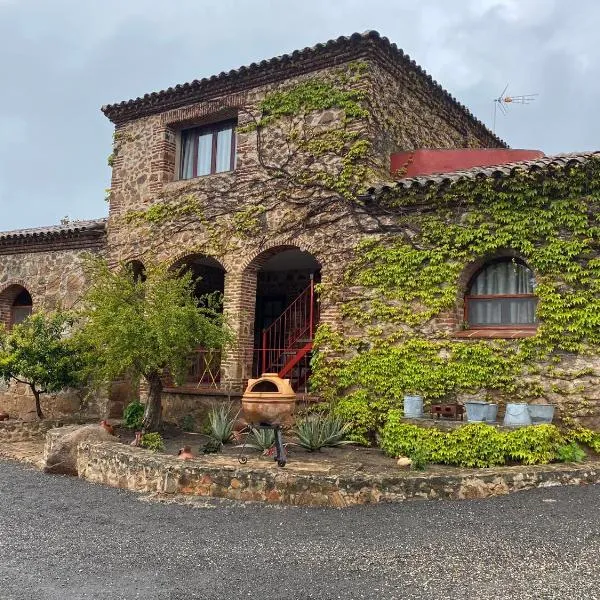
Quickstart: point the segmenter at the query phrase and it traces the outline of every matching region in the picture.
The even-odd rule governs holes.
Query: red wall
[[[538,150],[501,149],[419,149],[411,152],[402,152],[391,155],[391,172],[394,177],[403,178],[462,170],[480,166],[481,167],[490,166],[535,159],[543,157],[544,153]]]

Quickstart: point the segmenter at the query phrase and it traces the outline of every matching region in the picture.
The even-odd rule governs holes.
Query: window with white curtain
[[[180,170],[180,179],[186,179],[233,170],[235,169],[236,142],[235,130],[236,126],[236,121],[225,121],[206,126],[183,130],[182,135]]]
[[[465,301],[466,319],[471,328],[484,327],[536,326],[536,320],[535,314],[537,301],[534,290],[535,284],[533,273],[524,263],[515,259],[501,259],[486,264],[472,279]]]

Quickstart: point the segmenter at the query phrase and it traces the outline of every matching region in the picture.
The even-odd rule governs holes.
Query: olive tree
[[[168,373],[179,383],[189,366],[190,355],[199,346],[208,349],[220,349],[229,338],[219,306],[219,299],[214,296],[195,298],[192,274],[188,272],[173,272],[162,266],[147,271],[145,279],[137,276],[128,268],[111,269],[105,261],[95,260],[89,264],[90,286],[84,296],[82,304],[80,338],[89,348],[92,356],[92,378],[97,382],[107,384],[120,377],[127,376],[137,380],[144,378],[148,386],[148,397],[145,409],[142,429],[147,432],[160,430],[162,415],[161,400],[164,374]]]
[[[23,322],[14,326],[9,330],[2,329],[0,336],[0,377],[6,381],[11,380],[28,385],[34,395],[37,417],[44,418],[40,398],[41,394],[57,392],[69,387],[79,387],[84,380],[86,354],[70,334],[73,323],[73,316],[67,312],[57,311],[48,313],[38,312],[31,315]]]

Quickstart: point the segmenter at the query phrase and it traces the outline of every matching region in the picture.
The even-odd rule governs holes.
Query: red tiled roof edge
[[[418,76],[425,79],[433,92],[444,102],[460,110],[474,125],[483,130],[502,147],[507,147],[506,143],[494,134],[462,104],[447,91],[413,60],[386,37],[382,37],[377,31],[367,31],[334,39],[272,58],[198,80],[170,87],[165,90],[146,94],[142,97],[102,106],[102,111],[112,122],[118,125],[135,118],[169,110],[204,100],[284,79],[360,58],[375,51],[382,52],[385,57],[407,68]]]

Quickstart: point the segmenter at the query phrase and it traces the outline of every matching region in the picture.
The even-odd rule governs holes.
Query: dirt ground
[[[309,452],[295,443],[293,438],[284,435],[284,441],[288,457],[288,463],[301,462],[331,464],[352,464],[355,470],[382,471],[397,472],[398,468],[395,460],[386,456],[379,449],[350,445],[334,448],[324,448],[318,452]],[[191,447],[192,451],[195,455],[202,455],[202,447],[210,440],[209,436],[199,433],[184,432],[175,428],[167,428],[163,433],[166,454],[176,455],[179,449],[186,445]],[[220,456],[234,459],[243,454],[251,460],[274,461],[274,456],[264,456],[260,450],[248,447],[244,449],[240,447],[243,443],[246,436],[244,434],[239,441],[223,445]],[[115,432],[121,441],[128,444],[133,440],[134,435],[130,430],[118,428]]]

